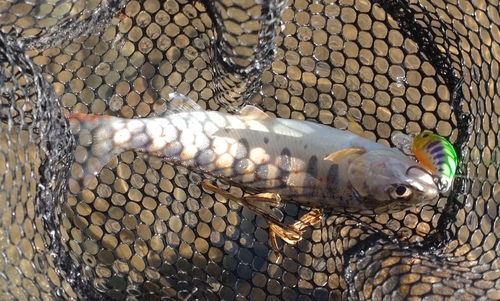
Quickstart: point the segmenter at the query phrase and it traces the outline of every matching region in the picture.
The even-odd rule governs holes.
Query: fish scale
[[[87,157],[80,155],[92,164],[82,162],[84,171],[82,178],[84,186],[95,175],[115,156],[127,150],[131,150],[157,156],[168,162],[188,167],[254,190],[279,194],[282,199],[308,206],[338,210],[400,210],[429,202],[437,198],[437,191],[430,175],[421,165],[397,150],[366,139],[350,132],[336,129],[313,122],[272,118],[256,107],[246,106],[239,115],[197,109],[197,105],[192,103],[186,106],[190,110],[176,111],[163,117],[132,119],[128,120],[116,117],[75,114],[68,115],[73,129],[91,133],[82,144]]]

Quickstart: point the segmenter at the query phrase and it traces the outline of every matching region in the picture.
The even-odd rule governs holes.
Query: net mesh
[[[87,0],[34,2],[0,0],[0,89],[1,93],[0,168],[0,300],[288,300],[500,300],[499,133],[500,12],[497,1],[407,1],[390,0],[274,1],[270,0],[200,1],[175,0],[113,1]],[[168,94],[175,91],[188,96],[206,109],[237,112],[245,103],[257,104],[276,117],[309,120],[345,130],[348,115],[355,117],[372,140],[389,146],[392,133],[416,133],[430,129],[452,140],[461,160],[452,190],[433,204],[403,212],[365,216],[328,212],[320,224],[308,228],[298,245],[280,244],[280,259],[270,250],[266,222],[241,206],[203,190],[200,185],[205,176],[129,150],[111,161],[83,191],[69,189],[73,176],[81,167],[72,156],[76,144],[64,116],[65,111],[111,115],[127,118],[148,117],[161,109]],[[281,209],[287,224],[309,211],[289,203]],[[242,193],[239,188],[228,188],[234,193]]]

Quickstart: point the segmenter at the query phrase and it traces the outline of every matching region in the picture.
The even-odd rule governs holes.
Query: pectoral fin
[[[334,152],[324,158],[324,160],[328,160],[333,162],[334,164],[338,164],[346,157],[352,154],[362,154],[366,152],[366,150],[361,148],[347,148],[349,149],[345,149]]]

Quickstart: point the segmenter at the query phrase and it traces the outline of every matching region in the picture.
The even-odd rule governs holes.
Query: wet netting
[[[500,162],[499,135],[500,101],[500,16],[498,0],[412,0],[327,0],[323,1],[223,0],[218,1],[158,0],[128,1],[113,0],[33,1],[0,0],[0,124],[0,300],[487,300],[500,299]],[[356,119],[370,139],[391,146],[391,134],[431,130],[451,140],[461,160],[452,189],[433,203],[406,211],[365,216],[326,211],[321,222],[306,229],[303,240],[293,246],[279,241],[279,256],[271,251],[266,222],[238,204],[203,189],[200,184],[207,176],[129,150],[114,158],[86,187],[78,188],[73,179],[80,167],[73,154],[78,140],[70,132],[65,112],[91,113],[132,118],[154,116],[171,92],[183,93],[208,110],[236,112],[246,104],[255,104],[273,116],[316,122],[346,130],[349,115]],[[280,209],[285,223],[291,223],[310,210],[288,203]],[[234,193],[242,193],[239,188],[218,184]]]

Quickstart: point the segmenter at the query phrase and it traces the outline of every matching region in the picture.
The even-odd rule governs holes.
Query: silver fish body
[[[160,157],[169,162],[191,168],[254,190],[279,194],[283,200],[317,208],[373,213],[398,211],[431,202],[438,197],[438,191],[432,177],[421,165],[397,150],[371,141],[352,133],[312,122],[274,118],[270,117],[255,107],[245,107],[239,115],[210,111],[196,111],[176,113],[159,118],[126,119],[114,117],[77,114],[68,115],[73,129],[79,132],[79,141],[84,152],[83,161],[87,161],[83,176],[85,180],[96,174],[115,156],[127,150],[142,152]],[[330,160],[325,160],[330,154],[335,154]]]

